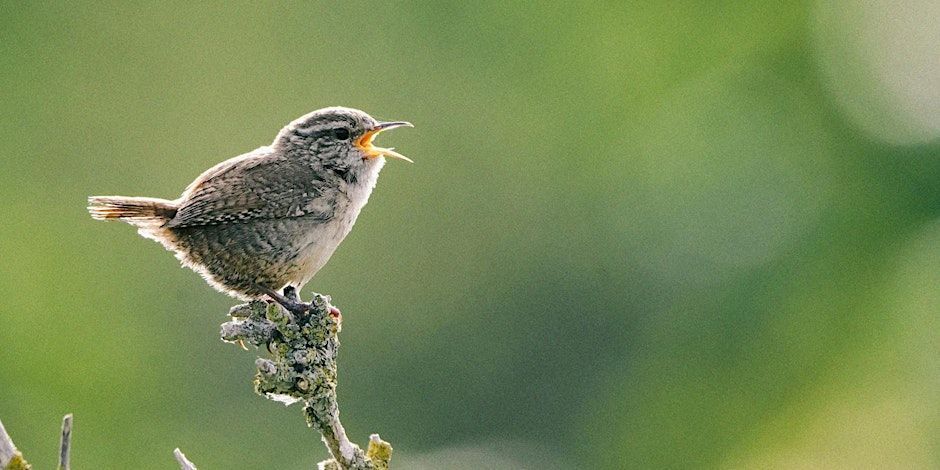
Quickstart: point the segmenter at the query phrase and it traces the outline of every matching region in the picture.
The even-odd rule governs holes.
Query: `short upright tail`
[[[140,227],[147,226],[160,226],[172,219],[178,210],[175,202],[163,199],[142,197],[105,196],[93,196],[88,199],[88,211],[94,219],[100,220],[119,219]]]

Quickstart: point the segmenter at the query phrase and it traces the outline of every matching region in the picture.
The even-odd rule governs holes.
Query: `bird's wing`
[[[244,222],[250,220],[312,216],[326,220],[331,217],[335,208],[336,192],[327,190],[327,184],[311,169],[272,152],[265,147],[252,152],[223,162],[206,171],[187,188],[180,200],[180,207],[173,219],[167,223],[167,227],[176,228]]]

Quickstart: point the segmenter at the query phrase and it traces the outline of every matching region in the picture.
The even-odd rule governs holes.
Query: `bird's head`
[[[275,140],[274,145],[287,151],[307,155],[326,169],[331,169],[345,177],[356,178],[361,173],[380,169],[386,157],[412,162],[411,160],[389,148],[376,147],[372,142],[378,134],[386,130],[402,126],[413,127],[410,123],[402,121],[380,122],[362,111],[343,107],[329,107],[312,112],[293,121],[283,129]]]

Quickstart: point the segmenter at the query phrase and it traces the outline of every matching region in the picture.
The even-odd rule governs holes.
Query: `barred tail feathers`
[[[88,199],[88,210],[92,218],[99,220],[110,220],[114,219],[121,220],[139,227],[150,227],[161,226],[174,217],[178,208],[176,203],[165,199],[140,197],[106,196],[93,196]]]

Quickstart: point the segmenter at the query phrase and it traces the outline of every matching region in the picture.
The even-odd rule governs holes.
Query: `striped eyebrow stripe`
[[[319,138],[332,133],[335,129],[342,128],[346,128],[352,130],[356,129],[356,123],[346,119],[337,119],[333,120],[316,122],[308,126],[302,127],[298,127],[295,131],[296,134],[306,137],[312,137]]]

